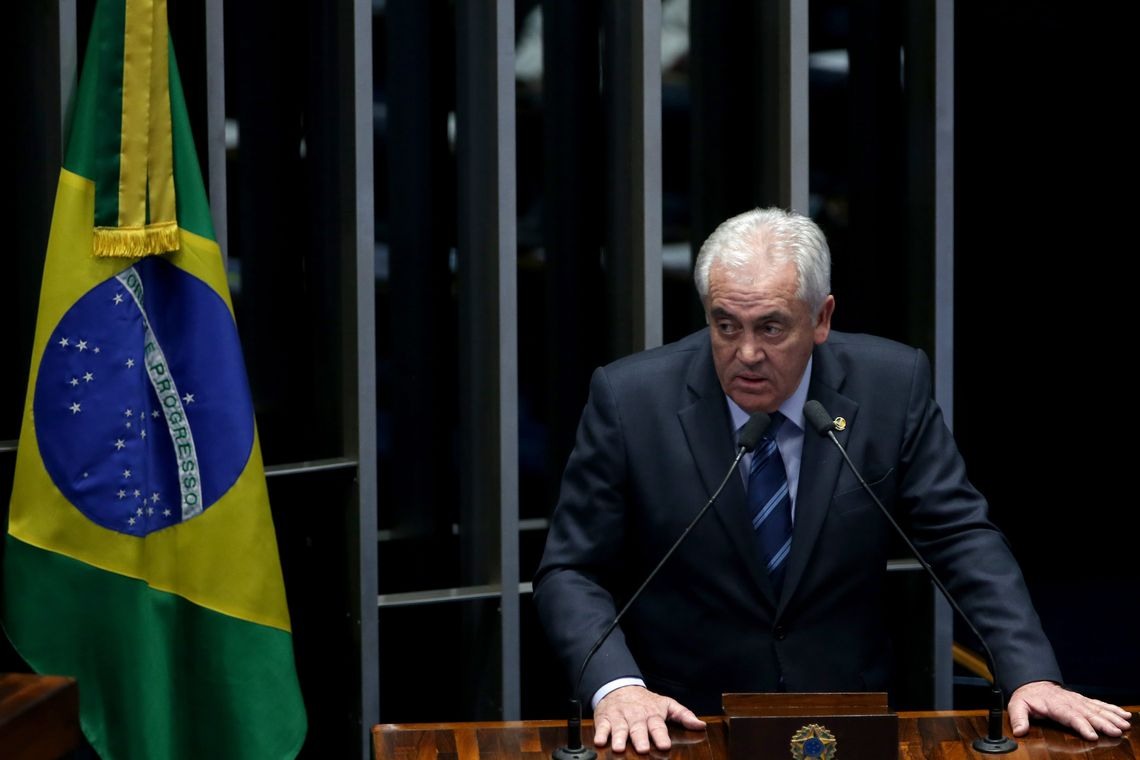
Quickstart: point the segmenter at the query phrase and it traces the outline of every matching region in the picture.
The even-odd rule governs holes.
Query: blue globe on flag
[[[244,367],[232,317],[225,302],[207,285],[159,257],[148,257],[91,289],[69,309],[54,330],[39,369],[33,405],[37,437],[46,471],[71,504],[90,520],[106,528],[138,537],[192,519],[217,501],[233,485],[244,468],[254,441],[254,417]],[[208,363],[193,357],[209,357]]]

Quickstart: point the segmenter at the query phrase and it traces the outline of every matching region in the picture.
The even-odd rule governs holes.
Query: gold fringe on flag
[[[98,257],[140,258],[150,255],[176,250],[181,246],[177,221],[155,222],[141,227],[94,227],[93,253]]]

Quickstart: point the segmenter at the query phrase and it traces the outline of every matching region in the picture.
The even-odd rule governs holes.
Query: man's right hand
[[[619,688],[611,692],[600,700],[594,710],[595,737],[594,742],[599,747],[603,747],[609,742],[614,752],[621,752],[625,750],[627,739],[638,753],[650,752],[650,740],[654,749],[664,751],[672,747],[666,721],[674,721],[691,730],[699,730],[707,726],[693,712],[673,699],[656,694],[641,686],[632,685]]]

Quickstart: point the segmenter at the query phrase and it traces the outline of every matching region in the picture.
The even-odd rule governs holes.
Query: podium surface
[[[378,724],[372,730],[375,760],[548,760],[555,749],[566,743],[566,721],[483,722],[426,724]],[[898,712],[899,736],[897,760],[959,760],[987,757],[972,750],[971,742],[986,733],[986,711]],[[1052,724],[1033,723],[1027,736],[1017,738],[1018,748],[1012,753],[996,756],[1013,760],[1057,760],[1079,757],[1089,760],[1135,760],[1140,757],[1140,738],[1135,727],[1137,707],[1132,706],[1134,727],[1118,738],[1102,738],[1094,743]],[[673,760],[725,760],[729,757],[727,725],[724,717],[711,717],[706,731],[689,731],[670,725],[673,747],[667,752],[654,751],[641,756],[630,748],[619,754],[607,748],[598,750],[598,760],[635,760],[639,758],[669,758]],[[592,722],[583,721],[583,742],[592,747]],[[1012,737],[1007,720],[1004,732]]]
[[[77,682],[72,678],[21,673],[0,673],[0,756],[6,760],[54,760],[79,747],[82,741],[79,719]]]

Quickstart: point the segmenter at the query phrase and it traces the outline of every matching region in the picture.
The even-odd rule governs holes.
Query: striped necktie
[[[785,469],[776,442],[776,433],[786,418],[778,412],[772,415],[772,423],[753,453],[748,484],[748,503],[761,557],[777,593],[781,588],[792,538],[791,501]]]

